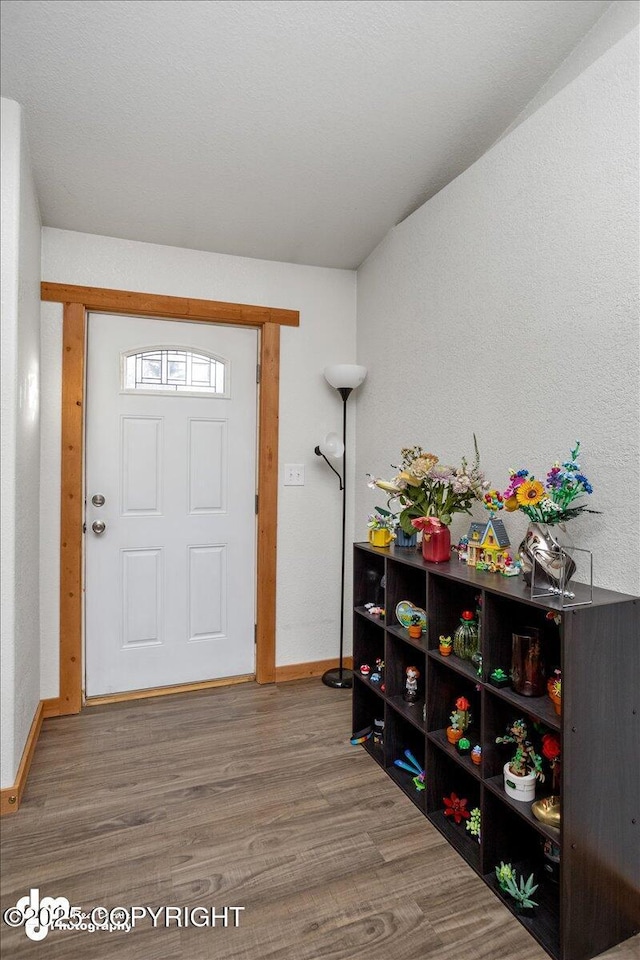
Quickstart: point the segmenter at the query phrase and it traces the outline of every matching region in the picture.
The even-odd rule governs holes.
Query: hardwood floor
[[[2,821],[2,913],[35,886],[43,896],[64,897],[87,913],[95,906],[206,907],[244,906],[237,926],[154,928],[148,915],[130,932],[52,931],[39,943],[0,922],[4,955],[15,960],[214,960],[536,960],[546,960],[546,954],[362,749],[350,746],[350,695],[312,680],[269,686],[249,684],[191,694],[88,708],[78,716],[45,720],[20,813]],[[640,939],[636,938],[602,955],[602,960],[639,960]]]

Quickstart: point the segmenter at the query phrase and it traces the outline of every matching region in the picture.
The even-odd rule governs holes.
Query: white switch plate
[[[305,481],[305,468],[304,464],[284,464],[284,485],[290,486],[293,485],[304,485]]]

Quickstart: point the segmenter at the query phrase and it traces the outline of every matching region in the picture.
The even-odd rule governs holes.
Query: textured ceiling
[[[499,137],[610,4],[596,0],[353,0],[145,0],[6,0],[2,4],[2,95],[23,104],[43,222],[59,228],[265,259],[350,268],[359,265],[389,229],[469,166]]]

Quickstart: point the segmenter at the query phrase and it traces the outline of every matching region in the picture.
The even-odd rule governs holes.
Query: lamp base
[[[326,685],[333,688],[352,688],[353,684],[353,672],[345,668],[340,669],[339,667],[326,671],[322,676],[322,682]]]

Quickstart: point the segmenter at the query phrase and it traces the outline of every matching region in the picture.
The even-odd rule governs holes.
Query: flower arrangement
[[[416,446],[401,449],[401,462],[398,475],[388,482],[370,475],[369,486],[373,488],[377,487],[390,494],[389,501],[397,500],[401,508],[398,518],[400,527],[408,535],[413,534],[415,529],[423,530],[430,525],[451,525],[453,514],[461,512],[469,514],[474,501],[481,500],[488,486],[480,467],[480,460],[476,439],[474,435],[475,456],[471,467],[464,456],[459,467],[443,464],[436,455],[424,451],[422,447]]]
[[[594,491],[586,476],[580,472],[580,466],[577,460],[580,449],[580,442],[576,440],[576,444],[570,455],[570,459],[562,463],[556,461],[548,472],[544,484],[526,469],[511,470],[509,485],[502,495],[502,501],[505,509],[510,512],[522,510],[531,521],[552,525],[562,523],[578,516],[583,512],[594,513],[598,512],[587,508],[585,504],[574,502],[585,494],[589,495]],[[501,509],[497,497],[492,504],[492,509]]]
[[[516,744],[516,751],[509,765],[511,772],[516,776],[524,777],[531,773],[535,773],[536,779],[544,783],[545,776],[542,767],[542,761],[540,755],[536,753],[531,742],[527,739],[528,733],[526,724],[523,719],[518,719],[508,728],[506,736],[497,737],[495,742],[499,744],[512,743]]]
[[[375,508],[374,512],[369,515],[367,525],[369,529],[385,529],[394,534],[397,523],[397,519],[391,512],[381,508]]]

